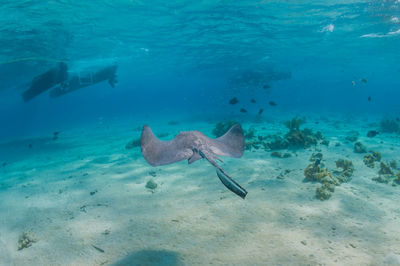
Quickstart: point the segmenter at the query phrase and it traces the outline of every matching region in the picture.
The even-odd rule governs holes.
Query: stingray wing
[[[240,124],[235,124],[222,136],[218,138],[214,139],[209,138],[209,143],[211,151],[217,155],[224,156],[239,158],[243,155],[245,143],[243,130]]]
[[[175,138],[170,141],[160,141],[154,134],[149,126],[145,125],[143,128],[140,141],[142,154],[145,159],[150,165],[155,166],[165,165],[169,164],[183,160],[188,159],[193,155],[193,151],[189,149],[183,148],[179,139]]]

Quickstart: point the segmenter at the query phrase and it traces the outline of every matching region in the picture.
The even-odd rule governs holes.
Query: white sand
[[[363,155],[352,152],[353,143],[344,143],[345,132],[356,129],[361,133],[360,139],[368,148],[382,152],[383,161],[399,159],[399,136],[386,134],[371,138],[364,137],[369,128],[364,120],[347,123],[320,120],[318,125],[311,120],[305,126],[321,131],[331,142],[330,147],[318,146],[324,155],[324,163],[334,171],[336,159],[345,158],[352,160],[356,170],[350,182],[337,187],[331,199],[322,202],[314,197],[317,184],[303,182],[303,171],[309,163],[308,159],[315,149],[292,151],[297,155],[286,159],[273,158],[263,149],[247,152],[242,159],[224,158],[223,168],[249,191],[248,197],[244,201],[226,189],[219,181],[212,166],[203,160],[190,165],[184,162],[156,168],[149,166],[142,157],[139,148],[125,150],[125,144],[141,133],[134,129],[142,124],[120,123],[102,125],[62,132],[56,141],[46,138],[1,144],[0,160],[8,163],[0,169],[0,265],[261,265],[400,265],[400,188],[374,182],[370,178],[377,176],[378,164],[373,170],[362,163]],[[181,129],[199,129],[211,136],[213,124],[203,122],[169,126],[166,122],[153,126],[156,133],[169,132],[171,137]],[[272,124],[244,124],[245,129],[254,125],[263,135],[287,131],[279,120]],[[17,250],[18,237],[25,231],[31,231],[38,242],[22,250]],[[153,194],[144,187],[151,178],[159,184]],[[282,180],[275,178],[286,169],[293,170]],[[149,171],[155,171],[156,177],[151,177]],[[33,142],[31,150],[26,146]],[[100,252],[93,245],[105,251]],[[335,147],[337,141],[342,145]]]

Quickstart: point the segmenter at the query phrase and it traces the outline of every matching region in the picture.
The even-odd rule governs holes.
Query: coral
[[[298,130],[290,131],[285,135],[285,142],[288,143],[289,148],[290,147],[295,147],[293,148],[299,147],[306,148],[317,144],[317,141],[321,139],[322,134],[318,134],[318,131],[315,135],[312,131],[312,130],[305,128],[307,129],[302,130]]]
[[[244,132],[245,139],[251,139],[255,137],[256,130],[254,130],[256,129],[252,127],[250,128]]]
[[[380,170],[377,172],[381,175],[394,175],[394,174],[389,165],[384,163],[385,162],[381,162],[380,165]]]
[[[373,168],[375,167],[375,159],[373,155],[371,154],[367,154],[369,155],[365,155],[363,160],[364,164],[368,167]]]
[[[326,168],[322,167],[320,161],[316,161],[308,166],[304,171],[305,179],[305,181],[315,181],[319,182],[323,184],[332,184],[337,185],[339,184],[332,175],[330,171]]]
[[[158,185],[157,184],[154,180],[150,179],[146,184],[145,186],[147,189],[154,190],[156,189]]]
[[[391,168],[393,169],[397,169],[395,170],[399,169],[397,168],[397,164],[396,160],[391,160],[393,161],[389,161],[391,162],[389,163]]]
[[[400,172],[399,172],[397,173],[396,174],[394,180],[393,178],[393,183],[395,183],[399,185],[400,185]]]
[[[275,135],[271,136],[268,136],[274,139],[273,140],[272,142],[267,142],[266,145],[268,148],[273,150],[278,149],[285,149],[289,147],[289,144],[287,140],[279,136]]]
[[[332,194],[331,187],[330,187],[323,185],[316,189],[316,197],[321,200],[326,200],[330,198]]]
[[[379,162],[380,161],[382,157],[380,152],[372,151],[370,151],[370,152],[374,158],[374,160]]]
[[[305,123],[305,119],[295,117],[285,122],[285,126],[291,131],[300,131],[300,126]]]
[[[316,197],[321,200],[325,200],[330,198],[336,186],[343,182],[347,182],[349,177],[351,176],[354,169],[353,165],[351,161],[343,160],[337,160],[337,167],[342,168],[341,175],[337,180],[327,168],[322,165],[321,161],[323,157],[322,153],[318,153],[311,156],[310,161],[314,161],[304,170],[305,181],[309,181],[318,182],[322,184],[320,187],[316,188]]]
[[[357,153],[365,153],[367,152],[367,148],[360,142],[356,142],[354,145],[354,152]]]
[[[380,127],[382,132],[391,133],[399,133],[400,131],[400,126],[395,120],[387,119],[383,119],[380,123]]]
[[[33,243],[37,242],[37,241],[34,236],[32,232],[28,231],[27,232],[23,232],[23,234],[19,237],[18,242],[18,250],[22,250],[22,249],[30,247],[32,244]]]
[[[353,174],[354,170],[354,167],[352,161],[348,160],[340,159],[337,161],[336,162],[336,166],[337,168],[341,168],[342,170],[337,178],[340,183],[348,182]]]
[[[226,122],[219,121],[215,126],[215,127],[212,132],[215,137],[219,137],[226,133],[233,125],[237,123],[238,122],[232,121],[224,121]]]
[[[309,161],[314,162],[317,160],[322,160],[323,156],[323,154],[321,153],[313,153],[310,158]]]
[[[132,149],[136,147],[140,147],[140,138],[136,139],[134,139],[127,143],[125,147],[127,149]]]
[[[372,180],[380,183],[388,183],[390,180],[391,175],[380,175],[377,177],[372,178]]]

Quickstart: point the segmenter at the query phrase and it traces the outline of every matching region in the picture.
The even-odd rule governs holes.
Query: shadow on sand
[[[183,266],[184,264],[180,261],[178,253],[164,250],[143,250],[134,252],[114,263],[110,265],[114,266],[153,266]]]

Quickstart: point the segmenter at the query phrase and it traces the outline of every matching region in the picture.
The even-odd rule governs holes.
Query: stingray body
[[[235,158],[239,158],[243,155],[244,149],[244,136],[242,128],[239,124],[235,124],[221,137],[214,139],[208,137],[199,131],[193,131],[181,132],[173,139],[169,141],[162,141],[157,139],[149,126],[144,126],[141,137],[141,149],[143,156],[148,163],[153,166],[158,166],[165,165],[184,160],[188,160],[189,165],[190,164],[200,159],[204,158],[214,166],[217,170],[217,174],[222,183],[233,192],[243,198],[247,195],[247,191],[231,178],[215,161],[220,160],[217,156],[227,156]]]

